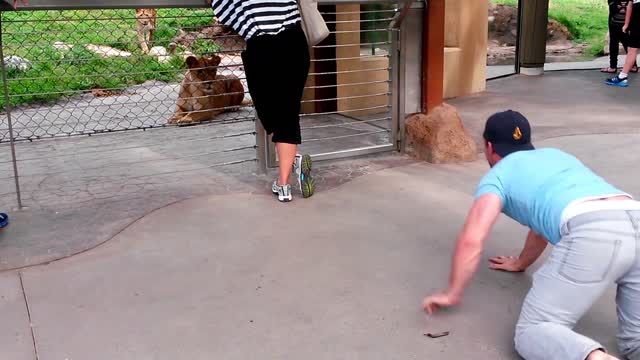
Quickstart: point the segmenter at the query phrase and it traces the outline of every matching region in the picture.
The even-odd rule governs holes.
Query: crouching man
[[[490,259],[492,269],[516,272],[523,271],[536,261],[550,242],[554,247],[546,263],[534,274],[532,287],[524,301],[515,332],[515,345],[519,355],[528,360],[576,360],[615,359],[597,341],[577,333],[572,328],[611,284],[617,284],[618,341],[620,352],[630,360],[640,360],[640,203],[596,175],[575,157],[556,149],[535,149],[531,142],[530,125],[525,117],[513,110],[492,115],[487,121],[484,134],[486,157],[491,167],[477,188],[476,198],[457,241],[448,288],[440,293],[427,297],[422,304],[430,315],[438,308],[457,305],[461,300],[465,289],[479,265],[484,242],[501,212],[529,228],[524,247],[519,257],[498,257]]]

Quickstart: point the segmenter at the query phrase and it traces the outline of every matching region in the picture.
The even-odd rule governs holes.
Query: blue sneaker
[[[615,76],[615,77],[606,80],[606,84],[608,85],[620,87],[627,87],[629,86],[628,82],[628,78],[621,79],[619,76]]]
[[[0,228],[3,228],[7,226],[9,221],[9,219],[8,215],[4,213],[0,213]]]

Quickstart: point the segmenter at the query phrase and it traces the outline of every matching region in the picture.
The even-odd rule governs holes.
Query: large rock
[[[84,47],[88,50],[104,58],[115,57],[123,57],[127,58],[132,56],[132,53],[121,50],[108,46],[103,45],[85,44]]]
[[[12,55],[4,58],[5,66],[6,70],[22,71],[26,71],[32,67],[32,62],[27,59]]]
[[[432,163],[444,163],[468,161],[476,160],[478,153],[476,143],[465,128],[455,108],[447,104],[443,104],[428,114],[415,114],[407,120],[405,126],[406,152],[413,157]]]

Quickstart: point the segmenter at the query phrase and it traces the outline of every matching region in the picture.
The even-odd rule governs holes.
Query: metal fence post
[[[256,136],[256,145],[257,169],[258,173],[263,174],[267,172],[268,163],[267,156],[267,139],[266,132],[262,125],[257,118],[255,122]]]
[[[3,40],[3,17],[4,13],[0,11],[0,54],[2,77],[4,93],[5,109],[7,116],[8,127],[10,139],[10,144],[13,167],[18,208],[22,210],[23,206],[22,203],[16,154],[12,120],[10,99],[9,94],[8,83],[5,60],[3,48],[4,47]]]

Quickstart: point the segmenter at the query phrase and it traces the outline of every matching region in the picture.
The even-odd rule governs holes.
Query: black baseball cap
[[[533,150],[535,149],[531,141],[531,128],[529,122],[521,113],[511,110],[497,113],[488,118],[483,136],[485,140],[491,143],[496,153],[501,156],[505,157],[510,154],[519,151]]]

